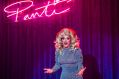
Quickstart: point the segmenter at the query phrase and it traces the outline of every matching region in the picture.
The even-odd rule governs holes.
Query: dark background
[[[54,51],[55,53],[54,43],[55,37],[57,32],[64,27],[69,27],[75,30],[77,33],[80,39],[80,44],[84,58],[84,64],[87,68],[84,74],[84,79],[119,79],[119,34],[119,21],[118,0],[73,0],[72,6],[70,11],[64,14],[59,15],[55,15],[51,17],[38,18],[33,20],[17,22],[18,23],[14,22],[5,16],[7,16],[8,15],[4,12],[4,8],[8,5],[14,2],[16,2],[19,0],[0,0],[0,54],[0,79],[59,79],[60,77],[61,69],[60,71],[50,75],[43,73],[43,68],[51,68],[54,64]],[[34,2],[40,4],[43,2],[47,2],[47,0],[34,0]]]

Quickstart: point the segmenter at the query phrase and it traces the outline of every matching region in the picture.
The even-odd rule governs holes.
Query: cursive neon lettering
[[[48,1],[47,4],[47,5],[40,7],[36,8],[32,8],[34,7],[33,1],[28,1],[30,0],[26,1],[21,1],[11,4],[4,8],[4,11],[9,15],[6,17],[13,17],[11,16],[15,17],[15,22],[19,22],[18,21],[21,17],[19,16],[22,16],[23,20],[27,20],[37,18],[44,17],[42,16],[50,17],[57,14],[61,14],[69,11],[70,10],[70,6],[69,6],[65,8],[63,6],[63,10],[61,7],[62,11],[61,9],[59,12],[57,8],[54,7],[56,7],[61,8],[57,6],[60,5],[67,4],[68,5],[71,0],[54,0],[54,2],[52,2]],[[32,11],[35,11],[31,13],[31,12],[27,14],[25,14],[27,10],[29,10],[31,8],[35,9]],[[26,4],[25,9],[24,7],[20,7],[24,4]],[[50,9],[50,7],[53,7],[53,9]],[[14,9],[12,8],[15,7]],[[18,6],[19,4],[20,6]],[[17,6],[19,7],[16,7]]]

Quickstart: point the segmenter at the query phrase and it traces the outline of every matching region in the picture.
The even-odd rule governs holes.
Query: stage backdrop
[[[118,7],[117,2],[119,0],[72,0],[72,2],[70,5],[70,10],[67,12],[58,15],[54,15],[50,17],[44,17],[23,21],[23,19],[18,19],[18,22],[13,22],[15,21],[14,16],[13,16],[12,20],[11,17],[7,17],[8,13],[4,12],[4,8],[12,3],[19,1],[17,0],[1,0],[0,3],[0,71],[1,77],[0,79],[59,79],[60,77],[61,70],[55,73],[48,75],[50,74],[44,74],[43,69],[44,68],[52,68],[55,62],[54,58],[55,54],[54,42],[56,34],[59,30],[65,27],[69,27],[75,30],[77,33],[80,39],[80,47],[81,47],[84,58],[84,64],[87,68],[84,73],[84,79],[119,79],[119,46],[119,23],[118,25],[119,18],[118,14],[119,14],[117,7]],[[48,2],[48,0],[33,0],[35,5],[39,6],[46,5],[44,4]],[[17,11],[20,9],[14,9]]]

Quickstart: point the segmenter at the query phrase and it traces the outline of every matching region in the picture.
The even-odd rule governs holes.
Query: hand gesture
[[[44,73],[48,73],[49,74],[53,73],[53,69],[48,68],[44,68]]]
[[[82,68],[76,75],[81,76],[82,77],[84,72],[86,68],[87,67]]]

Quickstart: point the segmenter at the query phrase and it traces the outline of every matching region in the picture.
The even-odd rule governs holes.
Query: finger
[[[46,73],[50,73],[47,71],[43,72]]]
[[[84,67],[84,71],[86,68],[87,67]]]
[[[48,70],[48,68],[44,68],[44,70]]]
[[[47,73],[47,71],[43,72],[46,73]]]
[[[81,70],[84,71],[85,71],[86,67]]]
[[[82,69],[85,70],[87,68],[85,67]]]
[[[46,70],[48,69],[43,69]]]

